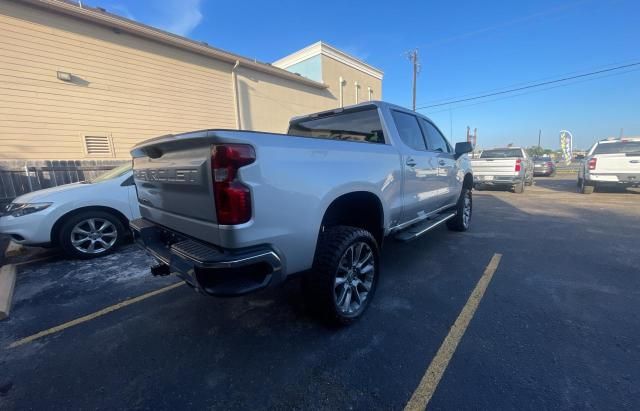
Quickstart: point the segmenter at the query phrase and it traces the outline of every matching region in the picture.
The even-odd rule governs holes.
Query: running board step
[[[437,227],[443,223],[456,216],[456,212],[450,212],[448,213],[441,214],[432,219],[428,219],[424,221],[411,226],[397,234],[395,237],[396,240],[407,242],[413,240]]]

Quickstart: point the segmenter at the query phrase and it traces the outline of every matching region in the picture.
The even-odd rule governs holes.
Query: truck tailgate
[[[593,173],[616,174],[620,174],[631,173],[635,174],[640,173],[640,155],[628,153],[626,155],[621,153],[619,154],[601,154],[597,155],[596,167]]]
[[[203,222],[216,226],[216,214],[210,168],[212,139],[207,138],[207,130],[175,136],[168,136],[150,140],[139,145],[132,151],[133,159],[134,177],[141,213],[145,218],[178,231],[183,231],[189,223]]]
[[[515,170],[515,159],[473,159],[471,162],[474,175],[481,176],[514,176],[518,174]]]

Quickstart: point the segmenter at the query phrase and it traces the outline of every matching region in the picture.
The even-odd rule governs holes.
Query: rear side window
[[[512,157],[521,158],[523,157],[522,150],[518,149],[495,149],[491,150],[486,150],[482,152],[480,158],[508,158]]]
[[[600,154],[631,153],[635,153],[640,154],[640,141],[620,141],[622,142],[600,143],[595,147],[593,154]]]
[[[450,151],[449,147],[444,137],[434,125],[427,121],[421,118],[420,123],[423,128],[427,142],[428,149],[432,151],[437,151],[445,153],[451,152]]]
[[[325,139],[342,140],[385,144],[385,139],[381,123],[377,108],[373,107],[364,110],[352,111],[348,111],[316,118],[307,118],[291,121],[288,132],[289,135],[317,138]]]
[[[396,111],[391,111],[400,137],[406,145],[416,150],[426,151],[426,147],[424,139],[416,117],[407,113]]]

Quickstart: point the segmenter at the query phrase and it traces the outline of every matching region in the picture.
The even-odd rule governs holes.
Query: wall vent
[[[109,136],[101,135],[103,136],[89,135],[84,135],[83,140],[84,150],[86,155],[92,157],[113,157],[114,155],[113,145]]]

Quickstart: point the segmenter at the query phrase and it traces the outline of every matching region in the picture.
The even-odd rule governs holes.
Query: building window
[[[372,101],[373,97],[373,91],[371,87],[368,87],[368,100],[371,101]]]
[[[83,135],[83,145],[84,151],[86,156],[93,157],[114,157],[114,151],[112,142],[110,136],[104,135]]]
[[[360,86],[357,81],[353,84],[355,84],[355,104],[358,104],[359,102],[359,92]]]

